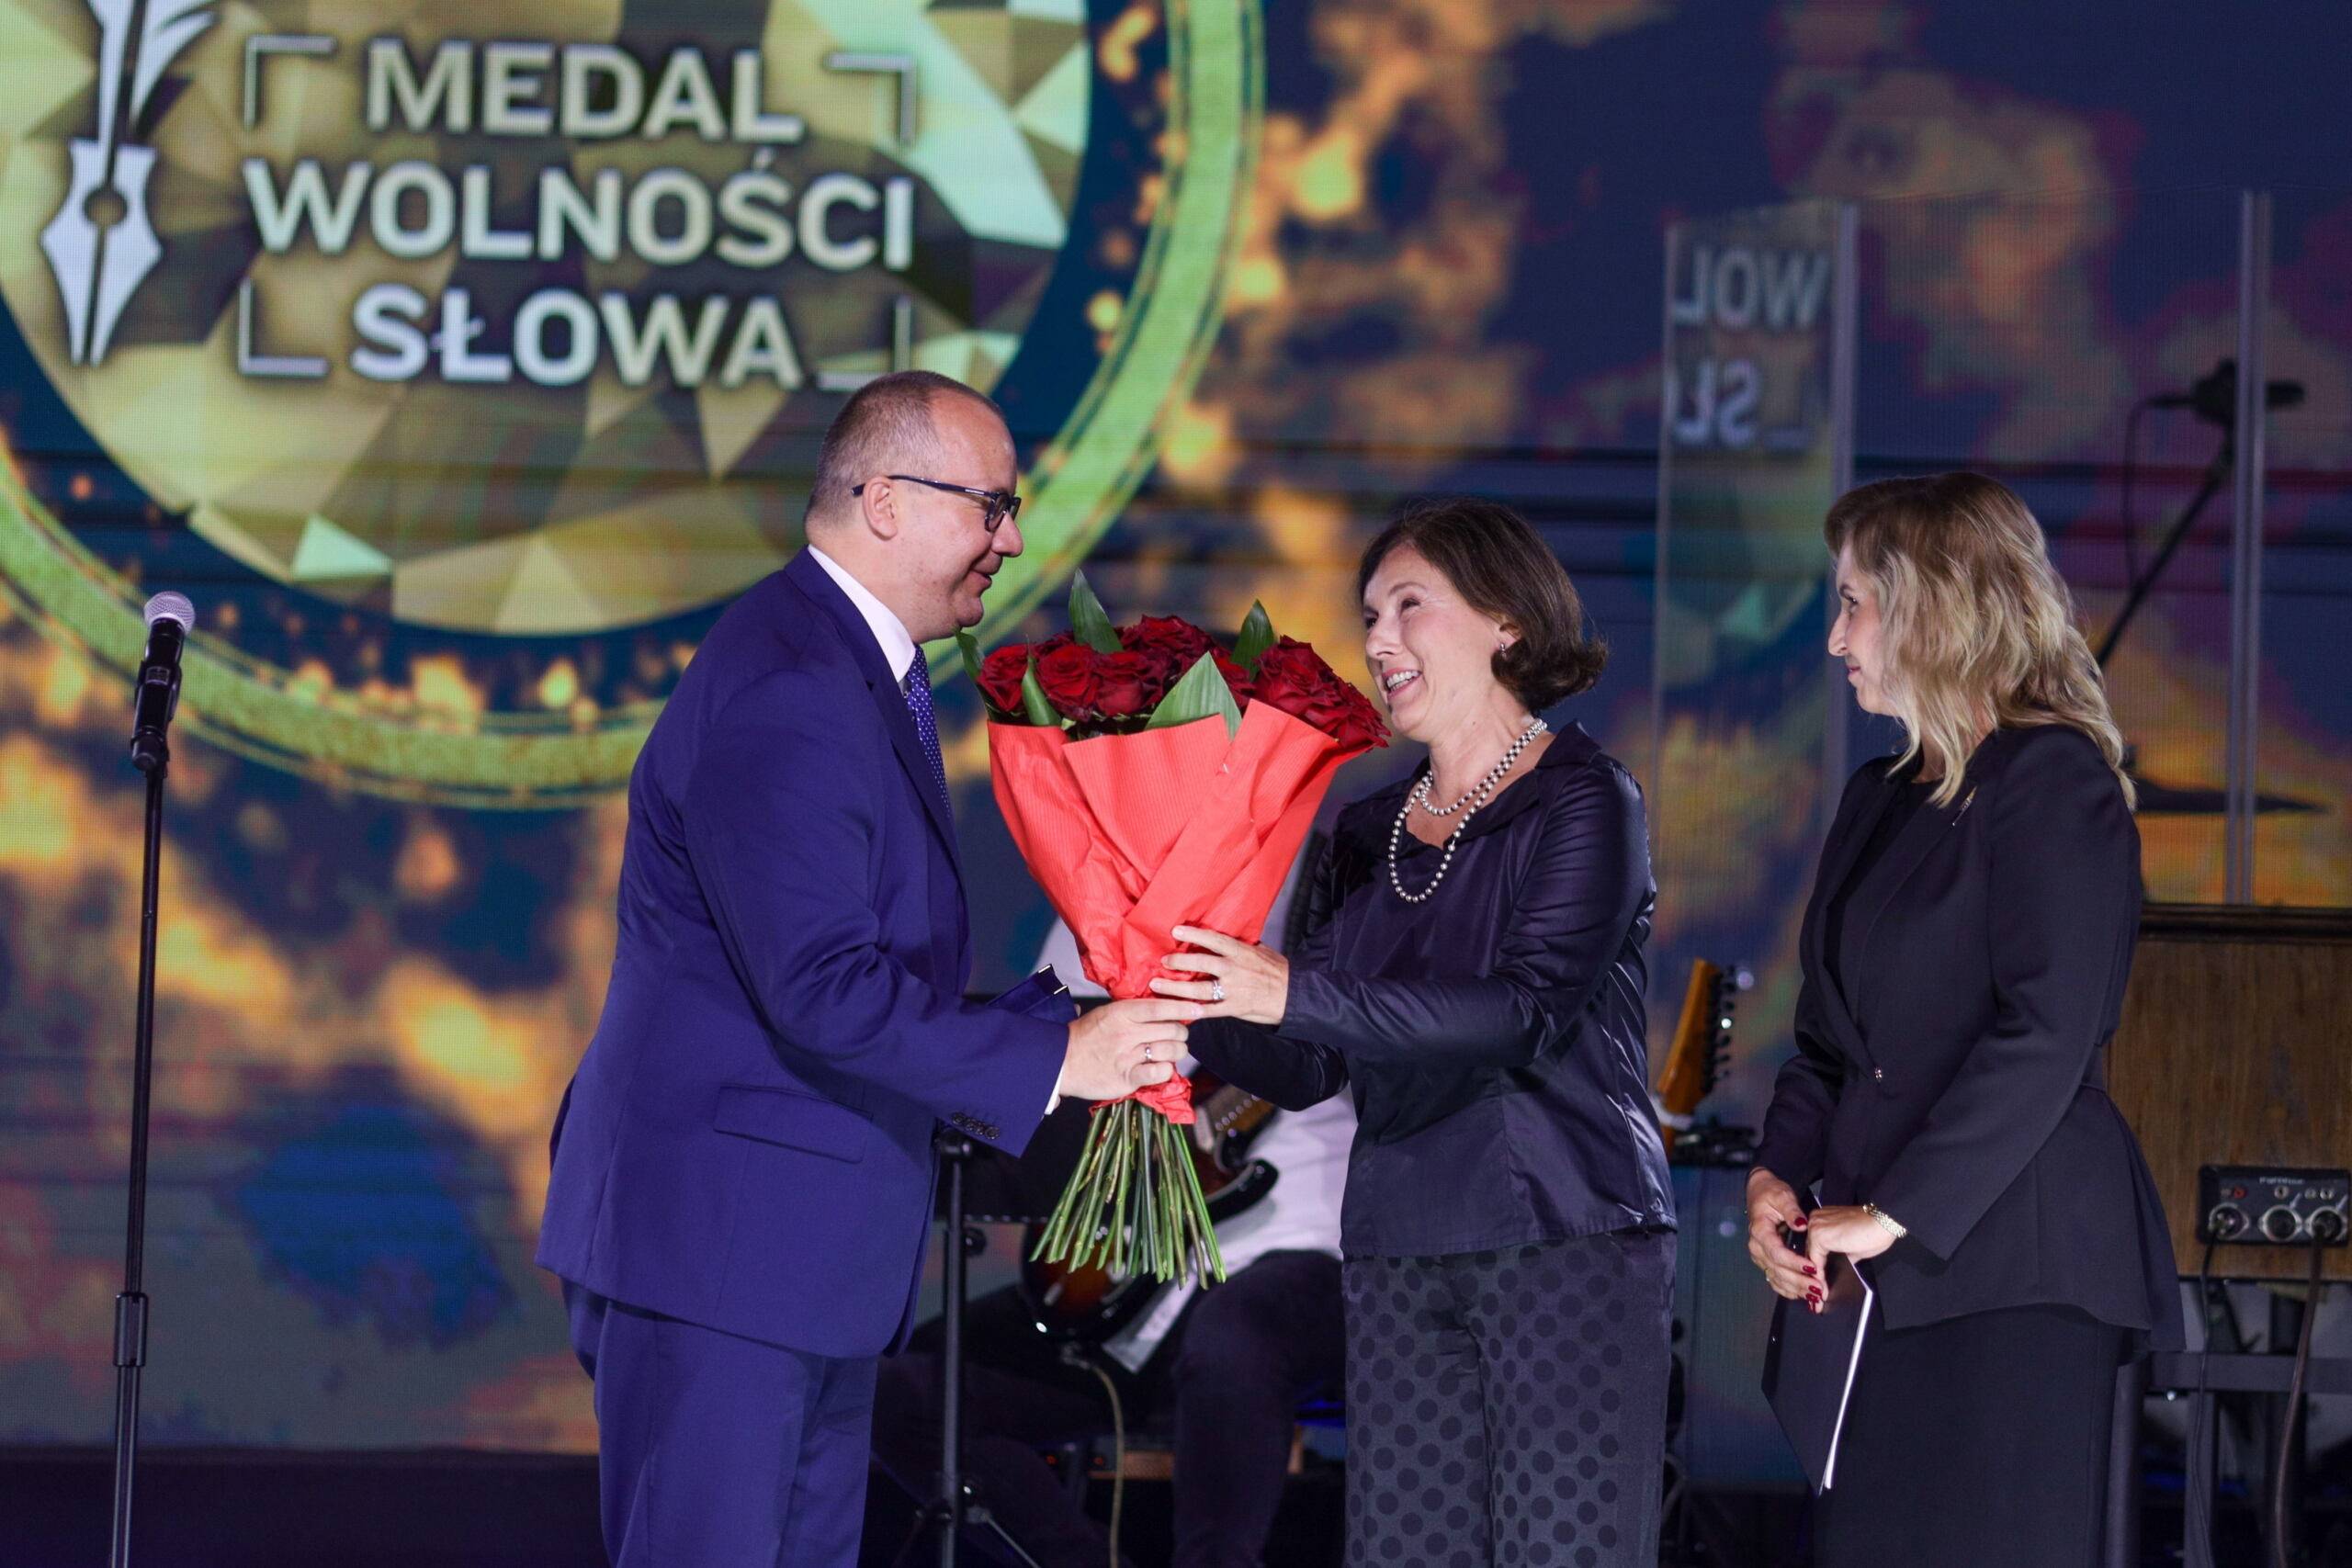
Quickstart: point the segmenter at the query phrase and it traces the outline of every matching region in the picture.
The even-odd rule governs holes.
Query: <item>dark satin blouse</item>
[[[1655,898],[1639,787],[1578,727],[1568,726],[1525,773],[1473,818],[1434,897],[1408,904],[1391,886],[1386,850],[1397,813],[1418,773],[1343,809],[1329,857],[1306,885],[1309,934],[1294,958],[1285,1017],[1275,1030],[1224,1020],[1193,1024],[1192,1048],[1212,1071],[1288,1109],[1303,1109],[1351,1084],[1360,1119],[1343,1204],[1342,1244],[1348,1256],[1435,1257],[1675,1222],[1669,1178],[1647,1090],[1644,952]],[[1400,873],[1413,892],[1427,886],[1444,852],[1404,835]]]

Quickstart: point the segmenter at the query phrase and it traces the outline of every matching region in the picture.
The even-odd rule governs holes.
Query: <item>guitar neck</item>
[[[1220,1085],[1198,1103],[1199,1113],[1185,1145],[1204,1190],[1213,1191],[1233,1177],[1242,1162],[1244,1151],[1278,1109],[1272,1103],[1230,1085]]]
[[[1704,959],[1694,961],[1680,1016],[1655,1089],[1660,1111],[1668,1118],[1688,1119],[1714,1085],[1722,1048],[1728,1041],[1728,991],[1724,971]]]
[[[1276,1111],[1274,1105],[1230,1084],[1220,1086],[1199,1102],[1199,1125],[1204,1126],[1211,1136],[1222,1136],[1252,1132]]]

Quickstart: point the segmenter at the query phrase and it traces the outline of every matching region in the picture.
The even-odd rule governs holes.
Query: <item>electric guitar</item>
[[[1252,1208],[1272,1190],[1278,1174],[1267,1160],[1249,1158],[1246,1151],[1278,1108],[1204,1071],[1193,1074],[1196,1120],[1186,1145],[1214,1226]],[[1046,1226],[1032,1223],[1023,1234],[1019,1287],[1039,1330],[1054,1340],[1092,1345],[1110,1339],[1140,1315],[1159,1290],[1160,1282],[1148,1273],[1119,1277],[1103,1269],[1043,1262],[1030,1257]]]
[[[1694,961],[1681,1012],[1653,1094],[1662,1134],[1670,1155],[1677,1149],[1678,1136],[1690,1129],[1696,1108],[1718,1083],[1728,1059],[1736,996],[1744,976],[1702,959]]]

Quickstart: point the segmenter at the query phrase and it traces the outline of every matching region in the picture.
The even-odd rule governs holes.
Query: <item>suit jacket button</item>
[[[1871,1076],[1874,1081],[1883,1081],[1885,1077],[1883,1068],[1874,1068],[1872,1070]]]

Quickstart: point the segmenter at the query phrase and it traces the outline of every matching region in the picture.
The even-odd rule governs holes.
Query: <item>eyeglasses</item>
[[[913,475],[891,474],[884,477],[894,480],[915,483],[943,491],[962,495],[982,502],[984,525],[991,531],[1005,523],[1016,521],[1024,498],[1016,493],[960,485]],[[850,494],[859,496],[867,486],[862,483],[851,488]]]

